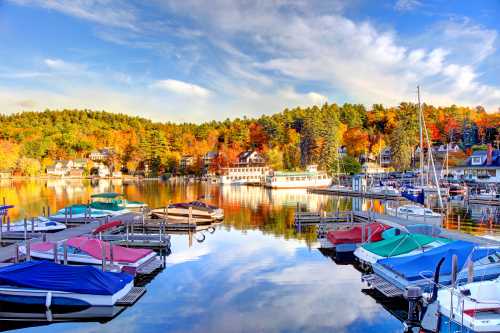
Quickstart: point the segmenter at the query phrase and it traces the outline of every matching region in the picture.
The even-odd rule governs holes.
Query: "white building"
[[[263,184],[266,176],[270,173],[270,168],[265,165],[265,160],[257,151],[248,151],[241,153],[238,157],[238,162],[232,166],[221,169],[220,184]]]
[[[318,171],[316,165],[309,165],[305,172],[291,172],[273,171],[266,177],[265,186],[271,188],[314,188],[327,187],[331,185],[332,179],[328,176],[326,172]]]

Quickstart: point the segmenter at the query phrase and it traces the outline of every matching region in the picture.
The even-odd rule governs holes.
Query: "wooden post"
[[[459,214],[458,216],[458,229],[460,232],[461,228],[461,218]]]
[[[26,242],[26,260],[29,261],[31,260],[31,241],[29,238]]]
[[[114,259],[114,253],[113,246],[112,242],[109,242],[110,252],[110,264],[113,265]]]
[[[63,246],[63,258],[64,262],[63,260],[64,265],[67,265],[68,263],[68,252],[67,241],[64,241]]]
[[[31,232],[34,233],[35,231],[35,219],[36,218],[32,217],[31,222]]]
[[[43,206],[42,211],[42,216],[46,217],[45,216],[45,212],[46,214],[45,207],[46,206]]]
[[[188,221],[189,225],[191,225],[192,217],[192,208],[190,205],[188,212],[189,212],[188,215]]]
[[[15,263],[19,263],[19,244],[17,243],[15,243],[15,255],[14,259]]]
[[[71,207],[70,205],[69,211],[69,215],[70,219],[72,219],[73,209],[72,205]]]
[[[159,235],[159,242],[161,245],[162,241],[163,222],[160,222]]]
[[[25,216],[24,221],[24,239],[26,242],[27,236],[27,219]]]
[[[51,213],[50,215],[50,206],[47,206],[47,217],[50,217]]]
[[[105,248],[103,243],[101,243],[102,257],[102,271],[105,271],[106,255],[106,253]]]
[[[57,242],[55,242],[53,248],[54,262],[57,263],[58,263],[59,259],[58,261],[58,246]]]
[[[11,221],[10,220],[10,216],[7,216],[7,231],[9,232],[10,231],[10,227]]]

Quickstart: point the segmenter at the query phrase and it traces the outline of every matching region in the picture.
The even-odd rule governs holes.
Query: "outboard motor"
[[[437,301],[439,280],[440,274],[440,269],[442,265],[446,258],[441,258],[436,267],[434,275],[434,284],[432,293],[431,298],[427,300],[427,306],[422,313],[421,318],[421,328],[429,332],[437,332],[438,328],[438,313],[439,305]]]
[[[406,289],[406,298],[408,301],[409,306],[408,309],[408,316],[406,322],[405,322],[408,327],[420,327],[420,313],[422,305],[422,289],[417,286],[408,286]]]

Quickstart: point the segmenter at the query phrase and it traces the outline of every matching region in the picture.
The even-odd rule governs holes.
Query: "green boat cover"
[[[106,192],[104,193],[100,193],[91,195],[91,198],[98,198],[111,199],[122,196],[123,195],[115,192]]]
[[[124,208],[119,206],[115,203],[109,202],[92,202],[90,205],[91,208],[101,210],[116,211],[123,210]]]
[[[367,243],[362,246],[364,249],[382,257],[390,257],[408,253],[433,242],[438,241],[443,243],[448,243],[450,240],[432,237],[420,234],[402,234],[377,242],[371,243]]]

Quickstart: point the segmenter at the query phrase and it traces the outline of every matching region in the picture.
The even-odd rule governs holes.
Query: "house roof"
[[[490,165],[487,165],[487,156],[488,152],[485,150],[474,151],[471,156],[467,159],[466,164],[466,166],[471,167],[492,167],[496,168],[500,167],[500,150],[498,149],[497,149],[492,151],[492,161]],[[472,158],[474,157],[480,157],[481,159],[481,164],[472,164]]]

